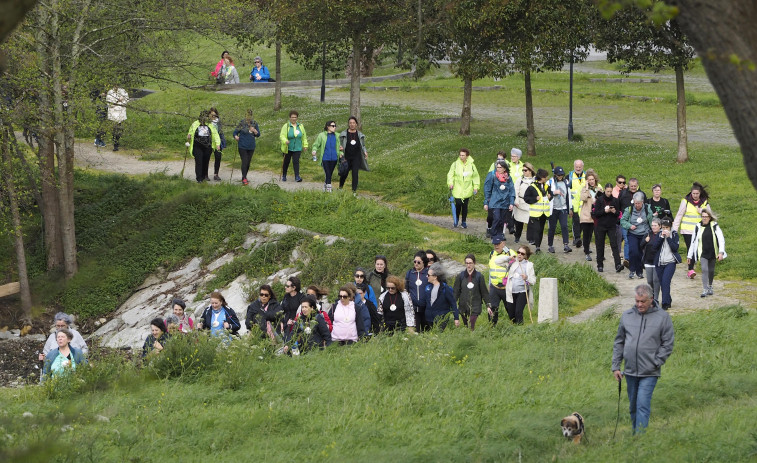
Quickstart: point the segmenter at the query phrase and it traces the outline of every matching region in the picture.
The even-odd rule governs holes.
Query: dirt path
[[[673,301],[672,313],[676,313],[717,307],[730,304],[754,305],[757,287],[741,282],[715,280],[714,285],[715,296],[700,299],[701,281],[698,276],[695,280],[686,279],[683,265],[679,267],[674,278],[672,295]],[[76,146],[76,163],[78,167],[125,174],[144,174],[163,172],[169,175],[178,175],[182,168],[183,161],[140,161],[137,156],[126,151],[115,153],[106,148],[97,148],[81,140]],[[618,311],[623,310],[633,305],[633,288],[643,281],[636,279],[628,279],[628,271],[616,273],[608,266],[602,276],[618,288],[620,296],[606,300],[568,320],[574,322],[587,320],[599,315],[611,307]],[[271,172],[251,171],[247,174],[252,188],[265,183],[274,182],[287,191],[302,189],[321,190],[323,184],[316,182],[281,182]],[[584,254],[580,248],[570,253],[562,253],[561,236],[555,238],[557,252],[555,256],[562,262],[585,263]],[[442,227],[451,228],[451,218],[447,216],[433,216],[414,213],[409,213],[411,218]],[[484,236],[486,229],[486,221],[479,219],[469,219],[467,231],[457,227],[456,232]],[[184,178],[194,179],[194,163],[190,157],[185,168]],[[226,165],[222,165],[220,173],[223,182],[228,182],[232,174],[231,169]],[[241,172],[237,168],[233,173],[233,182],[241,187]],[[377,196],[363,194],[362,196],[379,201]],[[605,252],[605,256],[612,256],[608,245]],[[542,248],[546,251],[546,232]],[[511,243],[512,237],[507,236]],[[591,262],[594,269],[595,263]]]

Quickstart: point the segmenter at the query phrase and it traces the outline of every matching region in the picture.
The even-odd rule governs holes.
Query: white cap
[[[520,149],[516,148],[512,148],[511,151],[511,155],[517,155],[518,157],[522,157],[522,152]]]

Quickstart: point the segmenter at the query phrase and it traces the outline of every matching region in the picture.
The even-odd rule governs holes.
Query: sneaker
[[[671,308],[671,304],[663,304],[662,307],[663,310],[667,310]]]
[[[317,161],[317,156],[313,155],[312,157],[312,161],[315,162]]]
[[[602,266],[598,266],[597,269],[598,272],[601,273],[603,272],[603,268]]]
[[[708,294],[706,289],[705,291],[703,291],[700,295],[701,298],[705,298]]]
[[[244,185],[248,185],[249,183],[249,181],[245,178],[243,179],[242,180],[242,184]]]
[[[492,229],[488,228],[486,230],[486,237],[491,237],[491,230]]]
[[[628,260],[627,259],[623,259],[623,261],[622,265],[626,268],[630,268],[630,264]]]
[[[635,278],[635,274],[632,272],[630,272],[628,277],[629,279],[633,279]]]
[[[281,179],[282,182],[286,182],[287,181],[287,177],[286,176],[282,176]]]
[[[459,220],[456,216],[453,220],[453,228],[457,228],[458,226],[458,222],[459,224],[458,220]]]
[[[687,272],[687,277],[690,279],[694,279],[694,276],[695,278],[697,274],[696,274],[695,270],[692,269]]]
[[[517,244],[519,243],[519,238],[515,238],[514,242]]]
[[[332,191],[332,184],[327,184],[326,188],[326,192],[329,193],[333,192]]]
[[[114,152],[115,152],[119,151],[119,147],[118,146],[114,146],[112,150]],[[102,146],[104,147],[105,145],[103,144]]]
[[[213,180],[216,181],[220,181],[221,179],[218,174],[214,174]]]
[[[540,247],[536,247],[535,249],[535,253],[541,253],[541,251]]]
[[[581,248],[583,243],[581,239],[577,239],[579,240],[575,240],[574,245],[577,248]]]
[[[304,180],[300,177],[296,177],[295,180],[297,182],[301,182]]]
[[[592,262],[592,259],[590,255],[588,254],[585,255],[585,260],[590,262],[591,260]]]
[[[464,220],[461,224],[461,225],[463,229],[467,229],[467,225],[465,221]]]
[[[713,289],[711,285],[707,290],[707,292],[706,290],[708,296],[710,296],[714,295]]]
[[[616,267],[616,273],[620,273],[624,268],[625,267],[621,264]]]
[[[548,252],[551,253],[555,253],[555,250],[553,246],[549,246],[548,248]]]
[[[209,181],[210,180],[208,176],[207,175],[204,179],[204,181]]]
[[[643,278],[643,274],[641,273],[637,273],[636,276],[638,279],[642,279]]]
[[[573,251],[572,250],[567,244],[565,245],[564,246],[564,251],[565,253],[569,253]]]

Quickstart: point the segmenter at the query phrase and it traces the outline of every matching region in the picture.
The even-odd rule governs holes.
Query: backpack
[[[211,130],[209,126],[200,124],[197,128],[194,135],[194,140],[195,142],[207,147],[211,146]]]
[[[319,313],[322,315],[326,322],[328,326],[330,332],[333,331],[333,324],[327,312],[322,310],[319,310]]]

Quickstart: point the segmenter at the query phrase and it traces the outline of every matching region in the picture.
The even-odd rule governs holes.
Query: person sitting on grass
[[[64,374],[67,372],[75,370],[78,365],[86,364],[87,361],[82,351],[72,346],[71,342],[74,338],[73,333],[65,327],[56,332],[56,338],[57,348],[51,350],[46,357],[43,369],[43,379],[49,377],[56,377]]]
[[[150,326],[151,332],[146,339],[144,345],[143,344],[142,358],[144,358],[151,354],[155,353],[155,354],[159,353],[164,349],[166,341],[170,338],[166,325],[161,318],[156,318],[151,321]]]

